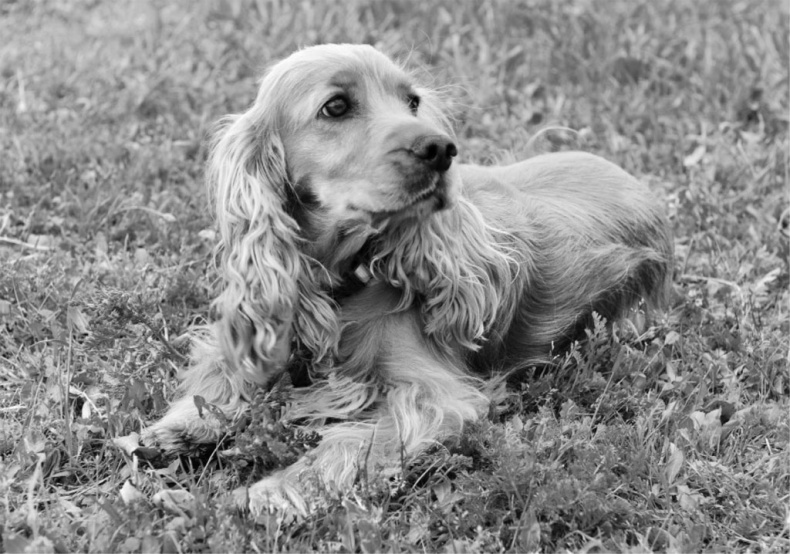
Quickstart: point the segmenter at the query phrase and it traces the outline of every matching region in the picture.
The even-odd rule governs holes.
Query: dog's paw
[[[223,418],[209,410],[199,410],[193,397],[185,397],[174,402],[166,414],[158,421],[143,431],[142,436],[142,442],[145,446],[158,448],[165,453],[174,455],[185,454],[195,454],[208,444],[215,444],[221,439],[226,427],[226,422]]]
[[[308,504],[303,494],[298,487],[288,481],[288,477],[285,472],[279,472],[253,484],[248,488],[243,487],[235,490],[233,494],[234,502],[240,509],[249,510],[252,516],[256,518],[265,514],[273,514],[279,519],[286,522],[295,521],[307,517],[308,513],[313,510],[314,506]]]

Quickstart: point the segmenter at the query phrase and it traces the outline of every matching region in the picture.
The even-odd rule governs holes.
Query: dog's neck
[[[420,219],[412,217],[398,218],[389,214],[376,218],[371,221],[363,220],[347,221],[333,224],[331,218],[326,217],[318,210],[302,213],[300,224],[304,252],[322,265],[325,271],[321,277],[321,286],[336,301],[340,301],[358,292],[371,282],[381,277],[374,268],[381,260],[379,249],[384,245],[388,245],[387,250],[412,249],[409,245],[414,239],[415,230],[422,228],[429,219]],[[391,246],[400,243],[397,247]]]
[[[374,277],[370,267],[371,257],[371,238],[378,232],[368,225],[360,224],[345,225],[330,229],[322,228],[321,220],[314,220],[303,235],[305,252],[319,262],[326,271],[322,276],[322,286],[336,302],[354,294],[366,286]]]

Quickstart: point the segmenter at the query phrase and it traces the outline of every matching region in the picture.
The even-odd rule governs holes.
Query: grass
[[[266,0],[100,2],[93,0],[8,0],[0,4],[0,411],[0,529],[4,551],[178,552],[197,551],[786,551],[790,550],[788,240],[777,231],[777,217],[788,204],[788,8],[782,1],[581,0],[564,2],[487,0],[285,2]],[[483,163],[572,146],[604,155],[645,180],[666,204],[675,233],[677,264],[673,304],[665,319],[643,341],[597,326],[552,373],[525,375],[489,419],[471,427],[457,443],[437,447],[408,466],[398,482],[368,484],[302,523],[283,526],[274,517],[253,521],[233,510],[227,492],[269,464],[291,457],[289,429],[279,429],[265,458],[184,460],[155,469],[126,455],[111,439],[129,434],[161,413],[174,389],[174,373],[185,364],[187,328],[206,317],[215,278],[210,262],[213,234],[201,183],[206,131],[217,118],[250,105],[262,66],[304,44],[341,41],[372,43],[420,68],[428,83],[445,89],[452,100],[462,158]],[[560,126],[577,132],[539,131]]]

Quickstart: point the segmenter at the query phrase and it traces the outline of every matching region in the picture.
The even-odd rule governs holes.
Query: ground
[[[0,3],[0,531],[4,551],[178,552],[197,551],[790,551],[790,469],[788,409],[788,238],[778,225],[788,202],[788,6],[779,0],[574,0],[438,0],[284,2],[276,0],[175,1],[7,0]],[[216,275],[212,265],[214,234],[202,184],[206,137],[217,118],[250,105],[263,67],[299,46],[321,42],[371,42],[414,68],[427,85],[442,89],[451,101],[461,159],[488,164],[557,149],[577,148],[603,155],[644,180],[665,205],[673,227],[677,255],[672,306],[646,336],[611,333],[601,324],[550,372],[525,373],[485,421],[469,427],[459,442],[438,446],[405,468],[400,480],[369,483],[303,522],[252,519],[234,509],[228,491],[272,467],[289,461],[315,439],[259,417],[237,435],[242,454],[151,464],[114,443],[162,414],[188,351],[188,327],[206,319]],[[289,390],[284,383],[273,396],[260,398],[258,414],[273,415]]]

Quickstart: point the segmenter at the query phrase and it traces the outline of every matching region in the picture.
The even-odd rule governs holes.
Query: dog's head
[[[412,76],[381,53],[368,45],[320,45],[298,51],[272,67],[262,81],[255,105],[242,117],[252,124],[260,147],[265,150],[267,141],[280,144],[278,167],[285,170],[281,183],[297,202],[286,206],[304,227],[321,221],[321,235],[331,233],[327,228],[347,228],[358,223],[377,227],[392,218],[424,217],[453,204],[457,180],[452,162],[457,150],[450,136],[445,117],[434,93],[415,84]],[[312,217],[303,217],[306,209]]]
[[[354,221],[373,223],[393,215],[423,217],[452,203],[454,187],[453,158],[457,152],[433,93],[416,85],[410,75],[377,50],[367,45],[321,45],[301,50],[273,67],[263,80],[256,104],[262,108],[262,116],[276,117],[274,123],[283,145],[288,179],[297,196],[312,204],[333,224]]]
[[[228,360],[239,369],[247,366],[257,375],[281,367],[289,355],[293,331],[298,341],[320,358],[336,344],[337,330],[333,307],[325,292],[327,268],[356,253],[367,237],[398,221],[421,220],[452,205],[459,185],[452,162],[457,152],[442,109],[434,93],[416,85],[408,73],[374,48],[364,45],[322,45],[303,49],[271,67],[262,80],[255,104],[245,113],[227,118],[213,145],[207,174],[216,209],[221,240],[220,249],[226,288],[215,303],[220,313],[220,335]]]

